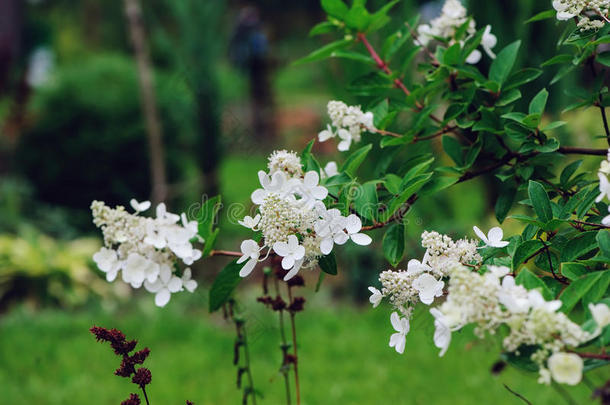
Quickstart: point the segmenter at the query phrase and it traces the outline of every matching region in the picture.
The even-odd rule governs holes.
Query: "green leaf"
[[[204,239],[204,253],[209,253],[213,247],[218,231],[218,229],[214,230],[214,226],[216,222],[216,216],[222,206],[220,196],[216,196],[204,202],[197,216],[198,226],[198,235]]]
[[[565,289],[560,296],[562,303],[561,311],[568,314],[578,302],[601,277],[603,272],[593,272],[595,273],[590,273],[574,281],[569,285]]]
[[[353,198],[355,209],[361,216],[370,220],[375,220],[376,218],[378,207],[378,198],[376,188],[378,181],[370,181],[363,184],[356,189],[355,195]]]
[[[563,248],[561,252],[561,262],[571,262],[588,253],[597,248],[596,238],[598,231],[590,231],[588,232],[584,232],[579,234],[568,242]]]
[[[569,63],[573,60],[573,55],[571,54],[561,54],[555,56],[544,62],[539,66],[543,67],[550,66],[556,64],[564,64]]]
[[[454,162],[460,166],[464,165],[463,164],[462,148],[459,142],[452,136],[444,135],[442,138],[442,145],[444,150],[451,158]]]
[[[561,268],[561,274],[572,281],[576,280],[581,277],[588,272],[587,267],[582,264],[573,262],[565,262],[567,263],[562,263]]]
[[[342,20],[349,10],[346,4],[341,0],[321,0],[321,5],[324,11],[329,15],[337,18]]]
[[[236,259],[223,268],[214,281],[209,294],[209,312],[213,312],[217,310],[230,299],[233,292],[242,279],[239,275],[239,272],[244,264],[236,264],[237,259]]]
[[[556,13],[556,10],[552,9],[548,10],[546,10],[539,13],[530,18],[523,23],[526,24],[551,18],[555,17]]]
[[[220,229],[219,228],[215,228],[208,236],[205,240],[205,243],[202,252],[202,257],[206,257],[210,254],[213,249],[218,235],[220,231]]]
[[[360,166],[372,148],[372,144],[368,144],[352,153],[346,160],[342,167],[341,166],[341,171],[346,173],[354,177],[356,171]]]
[[[544,111],[548,97],[548,92],[544,87],[531,101],[529,105],[529,114],[542,114]]]
[[[337,28],[335,24],[334,24],[329,21],[324,21],[317,24],[310,30],[309,35],[311,37],[322,34],[328,33],[333,31]]]
[[[599,63],[605,66],[610,66],[610,52],[604,52],[597,55],[596,60]]]
[[[294,66],[315,61],[321,60],[331,56],[333,52],[346,47],[347,46],[352,43],[352,40],[346,39],[342,39],[330,43],[312,52],[306,56],[293,62]]]
[[[319,274],[318,280],[315,287],[315,290],[314,290],[316,293],[319,292],[321,286],[326,274],[323,270]]]
[[[602,274],[596,283],[594,283],[591,287],[585,294],[582,301],[585,308],[590,303],[598,302],[608,291],[608,287],[610,286],[610,270],[606,270],[601,272]]]
[[[503,87],[503,91],[507,91],[509,90],[530,82],[538,78],[542,74],[542,70],[533,68],[525,68],[514,73],[510,75]]]
[[[503,223],[514,202],[516,194],[516,188],[511,185],[504,185],[501,189],[500,194],[496,202],[495,207],[495,214],[497,219],[499,223]]]
[[[544,248],[544,244],[538,240],[527,240],[522,243],[518,245],[513,256],[512,261],[512,268],[514,272],[519,266],[537,252]]]
[[[492,62],[489,73],[489,79],[502,85],[508,77],[514,65],[520,45],[521,41],[517,41],[510,44],[497,54],[496,59]]]
[[[351,7],[348,12],[345,16],[345,22],[348,27],[360,31],[365,31],[371,22],[373,17],[369,13],[364,6],[363,2],[354,1]]]
[[[316,139],[312,139],[306,146],[301,155],[301,163],[305,171],[312,171],[320,172],[320,165],[315,158],[311,152]]]
[[[456,183],[460,179],[457,177],[451,177],[439,175],[435,175],[432,179],[423,186],[419,191],[419,195],[422,196],[435,194],[440,191],[449,187]]]
[[[597,234],[596,239],[598,243],[601,252],[605,257],[610,258],[610,232],[608,231],[604,231],[602,230]]]
[[[374,60],[369,56],[358,52],[346,50],[338,50],[332,52],[330,56],[333,58],[339,58],[351,60],[367,64],[371,64],[371,65],[375,64]]]
[[[405,227],[402,223],[392,224],[387,230],[383,238],[383,251],[386,258],[394,268],[403,258],[405,250]]]
[[[331,252],[330,254],[322,256],[318,259],[318,263],[322,271],[328,274],[332,275],[336,275],[337,273],[337,266],[335,257],[334,252]]]
[[[460,64],[461,47],[459,43],[455,43],[447,49],[443,56],[443,63],[450,66]]]
[[[523,268],[519,273],[515,279],[515,283],[522,285],[529,290],[538,289],[546,300],[551,300],[555,298],[552,292],[544,282],[537,276],[527,269]]]
[[[581,165],[583,161],[582,160],[578,160],[571,163],[563,169],[560,175],[560,182],[562,185],[566,185],[571,177]]]
[[[531,202],[538,218],[544,223],[548,222],[553,219],[553,215],[551,206],[549,198],[547,193],[544,188],[540,183],[530,180],[528,187],[528,193]]]

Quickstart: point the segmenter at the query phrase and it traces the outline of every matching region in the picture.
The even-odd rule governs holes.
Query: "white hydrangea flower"
[[[451,341],[451,330],[444,314],[436,308],[430,308],[430,313],[435,317],[434,323],[435,329],[434,336],[433,340],[436,347],[440,349],[439,357],[442,357],[447,351]]]
[[[560,353],[555,353],[549,357],[548,362],[549,371],[553,379],[559,383],[571,385],[576,385],[581,381],[584,364],[582,359],[576,353],[570,353],[558,352]]]
[[[273,244],[273,249],[279,256],[283,257],[282,262],[282,268],[286,270],[291,269],[297,261],[303,258],[305,254],[305,248],[299,244],[298,238],[294,235],[289,235],[286,242],[277,242]]]
[[[516,285],[514,277],[510,276],[505,276],[502,281],[501,288],[497,294],[500,303],[506,307],[511,313],[519,314],[528,312],[531,306],[530,299],[528,292],[522,285]]]
[[[139,288],[145,280],[152,282],[156,281],[159,275],[159,265],[137,253],[130,253],[123,266],[122,275],[124,281],[130,284],[135,288]]]
[[[193,248],[192,240],[204,242],[198,235],[198,221],[189,221],[184,213],[179,215],[168,212],[165,204],[161,203],[156,208],[156,218],[144,217],[138,214],[151,208],[149,202],[142,202],[133,199],[129,202],[136,214],[127,213],[121,205],[113,209],[98,201],[93,201],[91,205],[94,224],[103,230],[104,247],[92,257],[101,270],[105,272],[108,281],[114,281],[120,271],[123,280],[134,288],[140,288],[144,282],[153,283],[157,282],[161,269],[169,269],[172,273],[179,262],[189,265],[203,256],[201,250]]]
[[[99,269],[106,273],[107,281],[112,282],[116,278],[121,266],[119,262],[117,252],[114,250],[103,247],[97,252],[93,255],[93,259],[97,265]]]
[[[598,29],[604,27],[604,19],[601,15],[606,16],[610,5],[610,0],[594,0],[590,1],[578,0],[553,0],[552,4],[554,9],[557,11],[556,18],[561,21],[577,18],[578,21],[577,26],[582,30]],[[601,19],[592,19],[593,15],[601,17]]]
[[[257,263],[260,256],[260,248],[257,242],[253,240],[249,239],[250,240],[244,240],[241,244],[241,250],[242,256],[237,260],[237,264],[241,264],[247,260],[247,262],[244,266],[240,271],[240,276],[243,277],[249,275],[254,268]]]
[[[329,102],[327,106],[328,114],[336,131],[330,125],[318,134],[318,141],[324,142],[337,136],[341,139],[338,145],[338,151],[347,151],[353,142],[360,142],[362,131],[375,131],[373,112],[363,112],[359,106],[349,106],[342,102],[333,100]]]
[[[413,282],[413,287],[418,291],[421,302],[427,305],[429,305],[433,302],[435,297],[440,297],[443,293],[444,282],[441,280],[437,280],[435,277],[428,273],[423,273],[418,276]]]
[[[605,197],[610,198],[610,181],[609,181],[607,176],[604,174],[600,172],[599,174],[598,172],[599,183],[599,187],[600,195],[596,198],[595,202],[599,202],[603,200]]]
[[[253,219],[251,216],[245,216],[243,219],[238,221],[239,224],[249,229],[256,230],[256,227],[260,221],[261,216],[259,215],[261,214],[257,214]]]
[[[167,266],[163,266],[160,270],[159,277],[153,282],[147,279],[144,283],[144,287],[150,292],[155,294],[155,304],[160,307],[164,307],[169,301],[171,297],[171,293],[175,293],[182,290],[182,279],[172,274],[171,269]],[[190,269],[189,271],[189,277],[190,275]]]
[[[259,171],[258,175],[262,188],[255,190],[250,197],[257,208],[255,217],[246,216],[239,224],[262,233],[262,243],[258,244],[253,241],[243,241],[242,246],[242,255],[238,261],[240,263],[247,262],[239,273],[243,277],[250,273],[258,261],[266,259],[272,251],[282,257],[283,268],[290,271],[284,277],[285,281],[297,274],[300,268],[311,268],[317,264],[319,258],[330,253],[335,244],[341,245],[351,239],[355,244],[371,244],[371,238],[360,232],[363,225],[357,216],[344,217],[338,209],[327,209],[323,201],[328,196],[328,189],[320,184],[320,174],[315,171],[304,172],[297,157],[291,152],[279,151],[271,155],[269,164],[270,172]],[[326,175],[335,175],[336,164],[327,167],[329,171]],[[347,117],[342,115],[341,121]]]
[[[328,178],[339,174],[338,169],[337,163],[334,161],[330,161],[323,167],[324,178]]]
[[[596,334],[601,332],[601,330],[610,324],[610,308],[607,304],[603,303],[594,304],[590,303],[588,307],[590,311],[593,318],[597,325],[597,329]]]
[[[476,226],[472,226],[475,233],[485,244],[485,245],[489,247],[502,248],[508,245],[510,243],[507,241],[502,241],[503,235],[503,230],[499,227],[494,227],[490,229],[487,236]]]
[[[181,276],[182,285],[186,290],[192,293],[193,293],[195,289],[196,289],[198,284],[197,281],[196,281],[192,279],[192,273],[190,268],[186,268],[183,273],[182,278]]]
[[[389,347],[394,347],[396,351],[400,354],[404,353],[406,342],[406,335],[408,334],[410,327],[408,318],[402,318],[395,312],[393,312],[390,318],[392,326],[396,332],[391,335],[389,343]]]
[[[143,212],[149,209],[151,205],[151,202],[149,201],[138,202],[136,199],[131,199],[130,202],[131,207],[137,212]]]
[[[369,301],[373,306],[373,308],[375,308],[379,305],[383,298],[383,296],[381,292],[376,288],[369,285],[368,289],[371,293],[371,296],[369,297]]]
[[[468,18],[466,9],[459,0],[446,0],[441,11],[441,15],[435,18],[428,24],[422,24],[418,26],[417,31],[418,35],[417,40],[422,46],[427,46],[437,37],[447,39],[449,47],[456,43],[455,35],[458,28],[465,24]],[[491,33],[491,25],[486,25],[481,41],[481,45],[484,51],[493,59],[495,55],[492,49],[497,43],[497,37]],[[475,49],[466,57],[466,62],[470,64],[475,64],[479,62],[482,56],[481,52]],[[476,23],[472,18],[467,28],[467,38],[472,37],[476,32]],[[465,41],[463,39],[459,41],[463,45]]]

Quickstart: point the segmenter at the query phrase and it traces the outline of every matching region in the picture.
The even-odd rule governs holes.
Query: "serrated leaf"
[[[547,193],[543,186],[539,183],[531,180],[530,179],[528,187],[528,193],[531,202],[538,218],[544,223],[546,223],[553,219],[553,214],[549,198]]]
[[[393,224],[387,230],[383,238],[383,251],[386,258],[393,267],[396,267],[403,257],[405,249],[405,228],[401,221],[401,223]]]
[[[347,158],[345,162],[342,166],[341,171],[346,173],[354,177],[356,171],[360,166],[372,148],[372,144],[369,144],[355,151]]]
[[[593,272],[595,273],[590,273],[574,281],[569,285],[566,288],[559,297],[563,304],[560,310],[565,313],[569,313],[578,302],[601,277],[603,272]]]
[[[209,312],[213,312],[217,310],[230,299],[233,292],[242,279],[239,275],[239,272],[244,265],[245,264],[236,264],[237,259],[236,259],[223,268],[214,281],[210,290],[209,297]]]
[[[330,43],[312,52],[306,56],[293,62],[294,66],[315,61],[321,60],[331,56],[333,52],[346,47],[353,42],[350,40],[346,39],[342,39]]]
[[[489,73],[489,79],[502,85],[508,77],[515,63],[518,51],[521,43],[519,40],[510,44],[500,51],[492,63]]]
[[[519,266],[537,252],[544,248],[544,244],[538,240],[527,240],[522,243],[518,245],[513,255],[512,262],[512,268],[514,272]]]
[[[548,10],[546,10],[539,13],[530,18],[523,23],[526,24],[551,18],[554,18],[556,14],[556,10],[552,9]]]
[[[596,238],[597,234],[597,231],[587,231],[579,234],[570,240],[564,247],[561,252],[561,262],[571,262],[588,253],[597,248]]]
[[[334,252],[331,252],[330,254],[322,256],[318,259],[318,264],[323,272],[324,272],[331,275],[336,275],[337,273],[337,266],[335,257]]]
[[[544,111],[548,97],[548,92],[544,87],[531,101],[529,105],[529,114],[542,114]]]

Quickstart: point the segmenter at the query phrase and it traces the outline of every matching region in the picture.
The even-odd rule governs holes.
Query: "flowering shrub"
[[[256,211],[238,221],[253,234],[241,243],[240,251],[214,250],[218,230],[213,226],[221,198],[210,199],[201,208],[196,222],[167,212],[164,205],[157,206],[157,219],[139,216],[150,204],[133,202],[134,215],[93,202],[94,222],[103,229],[105,246],[94,258],[111,282],[121,270],[123,281],[156,293],[155,302],[163,307],[172,292],[196,288],[187,267],[179,278],[175,264],[188,265],[202,257],[221,255],[237,258],[220,272],[210,291],[210,311],[221,309],[237,324],[237,353],[243,348],[246,360],[238,367],[238,382],[245,372],[244,401],[256,402],[257,395],[250,370],[245,325],[232,291],[262,261],[263,295],[258,300],[279,314],[283,360],[281,367],[289,404],[292,396],[288,374],[293,373],[296,402],[300,403],[295,315],[304,308],[304,298],[294,296],[294,287],[305,285],[299,271],[321,269],[319,287],[324,274],[337,274],[334,247],[351,241],[362,246],[377,246],[370,235],[385,232],[379,242],[391,269],[380,272],[379,285],[369,287],[374,308],[386,299],[391,307],[388,344],[401,354],[408,348],[408,335],[415,306],[428,306],[435,329],[433,341],[443,356],[450,347],[452,333],[472,323],[477,337],[501,336],[504,360],[517,367],[536,372],[539,383],[579,384],[587,370],[610,364],[605,348],[610,338],[610,210],[610,151],[562,144],[556,134],[565,121],[548,121],[546,108],[550,86],[581,66],[596,76],[589,88],[573,91],[578,101],[567,106],[566,110],[596,107],[609,145],[610,133],[605,109],[610,99],[601,66],[610,66],[610,53],[603,51],[610,42],[607,2],[555,1],[528,23],[555,17],[566,29],[558,42],[560,53],[541,66],[551,71],[557,63],[565,63],[548,83],[540,83],[541,68],[514,69],[521,42],[516,40],[500,49],[489,25],[479,28],[459,0],[447,0],[439,16],[419,26],[415,17],[375,45],[369,39],[391,21],[388,15],[397,0],[372,13],[362,1],[321,0],[328,19],[312,28],[311,35],[333,34],[340,38],[305,56],[298,64],[337,57],[368,65],[371,70],[348,86],[362,101],[361,107],[334,100],[328,103],[329,125],[316,136],[321,143],[338,137],[337,150],[349,153],[340,165],[331,161],[323,167],[312,154],[313,139],[301,154],[279,150],[270,155],[267,170],[258,172],[261,187],[250,194]],[[506,236],[498,225],[485,232],[473,225],[473,234],[457,240],[429,229],[421,235],[424,258],[408,260],[405,270],[396,269],[405,257],[406,216],[415,203],[454,185],[487,175],[501,190],[495,203],[495,216],[500,225],[509,217],[523,224],[521,233]],[[405,161],[401,156],[412,144],[438,140],[443,152],[420,154]],[[582,160],[568,161],[566,155],[581,155],[593,160],[602,158],[597,175],[581,170]],[[521,108],[524,87],[537,89],[536,95]],[[360,169],[366,159],[377,166],[374,175]],[[489,69],[477,68],[484,53],[492,60]],[[285,313],[290,317],[291,343],[284,332]],[[191,244],[204,243],[200,251]],[[370,154],[374,148],[385,153]],[[411,68],[417,55],[417,68]]]

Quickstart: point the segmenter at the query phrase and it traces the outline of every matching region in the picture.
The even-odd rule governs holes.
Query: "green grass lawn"
[[[107,344],[96,343],[88,328],[94,324],[122,329],[129,338],[136,338],[153,352],[147,363],[154,377],[149,392],[152,405],[183,404],[186,398],[198,404],[240,404],[241,397],[235,386],[235,370],[232,364],[234,329],[218,315],[209,316],[201,303],[206,297],[203,289],[193,295],[177,294],[165,309],[154,308],[151,296],[132,300],[126,308],[110,310],[94,309],[72,313],[53,310],[34,312],[21,308],[0,317],[0,403],[13,405],[30,404],[119,404],[135,387],[127,380],[111,374],[119,363]],[[498,376],[492,376],[489,371],[499,352],[494,341],[474,341],[470,333],[455,334],[448,353],[441,359],[432,343],[432,328],[428,313],[419,313],[412,323],[405,354],[399,355],[386,345],[391,331],[388,308],[367,309],[333,303],[323,293],[308,296],[307,310],[298,316],[300,367],[303,404],[520,404],[524,403],[504,389],[503,383],[522,394],[534,404],[561,404],[567,402],[553,388],[537,385],[535,376],[508,369]],[[255,303],[253,293],[246,291],[244,301],[252,303],[245,310],[249,331],[255,384],[264,394],[261,404],[284,404],[282,376],[277,371],[280,361],[277,327],[274,316]],[[582,386],[566,388],[577,404],[590,403],[588,388]],[[601,370],[590,378],[598,386],[607,370]]]

